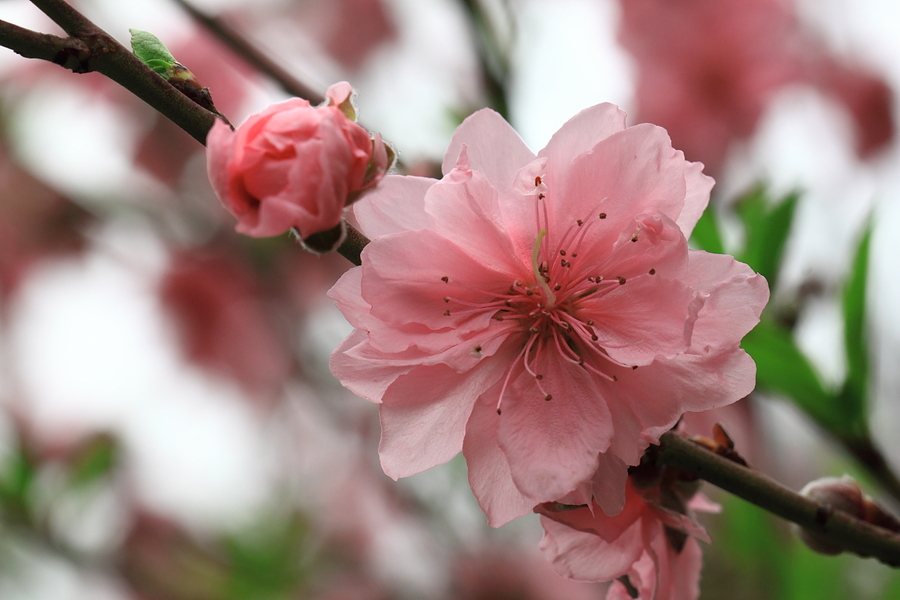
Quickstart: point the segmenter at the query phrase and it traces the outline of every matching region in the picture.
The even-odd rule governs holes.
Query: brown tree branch
[[[707,481],[776,515],[829,538],[847,550],[865,557],[871,556],[884,563],[894,567],[900,567],[900,535],[860,520],[847,513],[835,510],[828,505],[817,502],[792,491],[757,471],[722,457],[691,441],[681,433],[670,431],[662,435],[656,460]]]

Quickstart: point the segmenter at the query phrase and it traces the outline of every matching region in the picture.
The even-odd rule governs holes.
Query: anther
[[[589,320],[585,323],[589,326],[593,326],[595,322],[593,320]]]
[[[605,213],[600,213],[599,216],[600,219],[605,219],[607,216],[607,214]]]
[[[501,413],[501,409],[499,408],[497,408],[497,411],[496,411],[498,415],[499,415],[503,414]]]
[[[593,342],[594,341],[598,341],[599,339],[599,338],[596,334],[592,334],[591,338]]]
[[[553,289],[555,290],[553,291],[559,291],[561,288],[561,284],[555,284]]]
[[[536,374],[534,379],[541,380],[545,377],[541,374]]]
[[[499,314],[494,318],[498,321],[502,321],[504,320],[503,315],[499,315]]]
[[[561,266],[564,267],[569,267],[571,263],[568,261],[564,259],[562,260],[561,261]]]
[[[626,279],[624,277],[620,276],[616,278],[618,279],[619,284],[624,284],[626,283]]]
[[[544,398],[545,401],[549,401],[552,400],[552,396],[551,394],[547,394]]]
[[[574,253],[574,251],[571,255],[572,258],[576,258],[577,257],[577,253]]]
[[[529,330],[529,332],[535,334],[539,332],[539,329],[535,327],[530,327]]]
[[[655,275],[656,271],[656,270],[652,268],[649,272],[650,275]]]
[[[536,176],[534,181],[534,185],[537,187],[538,186],[542,183],[542,180],[540,176]]]
[[[448,283],[449,282],[449,278],[448,276],[445,276],[441,277],[441,279],[444,283]]]
[[[562,249],[559,252],[561,256],[566,256],[566,251]]]
[[[634,365],[630,368],[632,368],[632,370],[636,370],[638,367],[638,365]]]
[[[442,314],[445,316],[450,316],[450,312],[451,311],[447,310]]]
[[[579,220],[576,221],[577,226],[581,226],[583,225],[583,221],[579,219]]]
[[[631,239],[631,242],[637,242],[639,238],[638,239],[638,235],[634,235]]]
[[[611,380],[615,382],[618,381],[618,377],[614,375]]]
[[[546,196],[542,193],[539,193],[538,198],[539,200],[543,200],[545,197]]]
[[[445,303],[449,303],[451,299],[449,298],[451,297],[444,297],[444,301]]]

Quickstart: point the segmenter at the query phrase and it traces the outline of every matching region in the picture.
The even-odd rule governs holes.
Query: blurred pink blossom
[[[694,600],[698,597],[702,555],[695,537],[710,542],[705,530],[695,522],[692,509],[717,512],[718,508],[700,495],[690,499],[679,494],[675,486],[656,484],[640,490],[629,478],[624,509],[615,516],[609,517],[597,504],[563,511],[554,503],[543,504],[535,510],[542,515],[541,522],[545,533],[540,546],[546,557],[561,575],[581,581],[614,581],[606,600]],[[629,595],[629,585],[638,592],[638,596]]]
[[[638,464],[643,451],[687,411],[705,410],[735,402],[753,389],[755,365],[738,346],[743,335],[756,324],[769,295],[764,279],[730,257],[688,250],[686,239],[707,203],[712,181],[673,148],[664,130],[648,124],[625,128],[625,113],[605,103],[578,113],[536,157],[500,115],[485,109],[469,117],[455,132],[443,165],[444,179],[391,176],[354,208],[353,215],[372,242],[364,249],[362,267],[348,271],[329,293],[355,330],[332,355],[332,371],[350,390],[381,405],[381,465],[392,478],[407,476],[448,460],[462,450],[468,462],[470,484],[491,524],[497,526],[530,511],[534,505],[566,496],[594,497],[611,512],[622,507],[627,464]]]
[[[329,87],[327,106],[313,107],[306,100],[295,98],[271,105],[261,113],[252,116],[234,132],[218,119],[207,137],[207,165],[211,183],[222,203],[238,220],[237,231],[255,237],[274,236],[295,227],[304,239],[313,234],[330,230],[339,225],[344,207],[355,200],[360,192],[377,184],[390,166],[388,150],[379,135],[374,137],[348,117],[352,89],[346,82]]]
[[[180,252],[173,257],[171,265],[160,284],[160,296],[165,307],[174,320],[182,347],[187,358],[219,374],[230,378],[241,384],[249,392],[262,395],[278,393],[291,372],[291,362],[285,340],[279,339],[262,284],[252,270],[239,259],[226,253],[208,251]]]
[[[666,127],[676,147],[681,148],[689,159],[703,161],[708,172],[719,173],[731,142],[748,138],[755,130],[761,116],[772,96],[787,84],[808,83],[835,97],[844,104],[856,122],[858,153],[867,157],[890,141],[894,133],[890,90],[880,78],[831,56],[824,47],[801,28],[789,4],[781,0],[620,0],[622,18],[619,39],[637,62],[637,120]]]
[[[398,35],[397,26],[390,9],[382,0],[309,0],[295,4],[292,16],[301,29],[305,30],[318,41],[326,52],[348,70],[355,71],[362,67],[368,58],[381,46],[396,39]]]
[[[40,180],[19,164],[7,147],[5,141],[0,140],[0,218],[0,299],[5,299],[15,291],[32,266],[43,259],[81,251],[87,246],[83,231],[93,220],[88,213]],[[7,303],[0,303],[4,311]]]

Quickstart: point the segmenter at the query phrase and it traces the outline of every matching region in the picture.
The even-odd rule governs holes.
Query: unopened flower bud
[[[340,83],[328,88],[326,105],[315,107],[305,100],[297,98],[278,103],[251,117],[234,132],[222,122],[216,122],[208,136],[207,168],[212,186],[223,204],[238,220],[237,231],[255,237],[273,236],[294,229],[304,241],[314,235],[329,232],[327,236],[318,236],[309,247],[318,252],[333,250],[343,240],[342,209],[380,181],[392,165],[394,154],[378,135],[373,136],[349,117],[355,117],[350,84]]]
[[[821,503],[835,510],[839,510],[874,525],[897,531],[900,527],[896,519],[865,495],[857,482],[845,474],[842,478],[830,477],[822,478],[809,483],[800,491],[802,495]],[[841,544],[819,533],[803,528],[798,528],[798,536],[811,549],[822,554],[835,555],[842,553],[845,549]]]

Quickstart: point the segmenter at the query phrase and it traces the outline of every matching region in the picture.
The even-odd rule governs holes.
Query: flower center
[[[616,381],[616,377],[607,372],[609,364],[624,366],[610,356],[601,344],[591,305],[599,298],[627,283],[625,277],[604,275],[596,272],[597,257],[584,257],[579,254],[589,227],[607,218],[606,213],[595,213],[589,222],[579,219],[563,232],[557,243],[553,244],[546,227],[540,229],[535,240],[531,257],[531,272],[526,281],[514,280],[501,292],[483,290],[484,301],[472,303],[445,297],[446,315],[465,313],[469,315],[491,313],[494,333],[490,338],[517,336],[522,340],[519,353],[507,371],[500,400],[515,373],[521,373],[518,364],[534,379],[545,400],[553,400],[543,384],[544,376],[536,365],[540,364],[542,353],[552,352],[566,361],[579,366],[608,381]],[[538,210],[538,224],[547,224],[546,212]],[[472,354],[480,358],[482,348],[480,344],[472,349]],[[441,281],[450,282],[445,276]],[[543,197],[537,200],[543,205]]]

